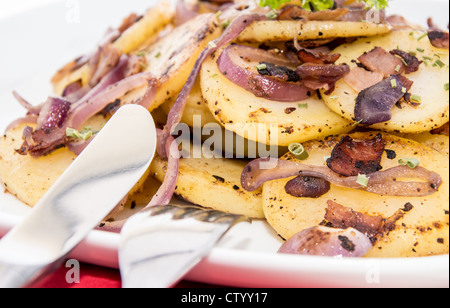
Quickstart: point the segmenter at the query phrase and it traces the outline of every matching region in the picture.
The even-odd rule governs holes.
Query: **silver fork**
[[[195,206],[183,206],[168,205],[149,208],[131,217],[122,228],[119,250],[119,261],[123,288],[166,288],[171,287],[179,281],[209,253],[215,245],[230,228],[237,223],[250,220],[245,216],[229,214],[215,210],[210,210]]]

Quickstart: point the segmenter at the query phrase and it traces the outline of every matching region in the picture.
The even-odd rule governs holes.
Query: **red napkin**
[[[73,277],[70,272],[71,268],[68,268],[64,265],[39,284],[32,287],[35,288],[121,288],[121,280],[120,273],[118,270],[81,263],[79,270],[79,282],[69,283],[67,280],[66,276],[68,276],[70,281]],[[217,287],[215,286],[185,281],[181,281],[175,288],[206,288]]]
[[[120,272],[117,270],[95,266],[83,263],[80,264],[79,281],[77,276],[76,282],[70,283],[71,279],[70,278],[68,283],[66,276],[73,277],[69,272],[71,268],[68,268],[64,265],[60,267],[57,271],[52,274],[42,282],[32,287],[37,288],[121,288],[121,281]]]

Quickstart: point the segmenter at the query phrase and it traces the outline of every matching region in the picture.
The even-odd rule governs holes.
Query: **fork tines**
[[[214,223],[230,223],[232,224],[243,221],[250,221],[250,219],[242,215],[233,214],[222,212],[217,210],[209,209],[198,206],[188,205],[190,206],[172,205],[163,205],[161,206],[156,206],[152,208],[150,216],[153,216],[167,214],[171,214],[173,220],[178,220],[182,219],[193,218],[200,221]]]

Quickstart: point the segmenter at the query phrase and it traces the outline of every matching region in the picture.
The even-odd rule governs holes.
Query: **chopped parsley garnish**
[[[334,5],[334,0],[302,0],[301,7],[308,10],[320,11],[325,10],[332,9]],[[367,7],[378,10],[385,9],[389,4],[389,0],[360,0],[360,2],[365,2]],[[282,5],[291,1],[292,0],[259,0],[259,5],[263,7],[269,6],[273,9],[279,9]]]
[[[414,158],[400,158],[398,162],[400,165],[407,166],[413,169],[417,167],[420,163],[420,161],[418,159]]]
[[[288,148],[291,154],[297,159],[302,160],[306,160],[309,156],[309,155],[304,148],[302,144],[298,143],[291,143]]]
[[[363,174],[358,174],[358,176],[356,182],[363,187],[367,187],[369,182],[369,178],[365,175]]]
[[[94,135],[98,133],[98,131],[95,131],[88,127],[83,128],[83,130],[79,131],[75,129],[68,127],[66,129],[66,136],[72,138],[86,141],[87,140],[94,136]]]

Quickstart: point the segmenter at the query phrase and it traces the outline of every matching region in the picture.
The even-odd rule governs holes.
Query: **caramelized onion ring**
[[[261,158],[252,161],[245,167],[241,176],[241,183],[243,188],[248,191],[254,191],[266,182],[273,180],[287,178],[300,175],[305,176],[309,176],[321,178],[337,186],[361,190],[381,195],[398,196],[418,197],[430,195],[438,190],[442,183],[442,179],[439,174],[430,171],[422,167],[417,167],[413,169],[406,166],[399,166],[367,175],[369,180],[366,188],[357,183],[357,176],[348,177],[340,176],[325,166],[316,166],[300,164],[296,162],[270,158]],[[408,178],[422,180],[417,182],[408,182],[396,181],[402,178]],[[261,168],[264,164],[274,167],[266,170]],[[276,166],[272,163],[276,161]]]
[[[304,100],[311,97],[311,90],[303,85],[298,83],[288,82],[275,77],[267,76],[259,74],[256,66],[262,62],[267,62],[273,64],[285,66],[291,65],[290,61],[276,56],[265,50],[239,45],[231,45],[224,50],[218,60],[218,65],[219,69],[225,77],[237,85],[252,93],[256,96],[274,101],[285,102],[291,102]],[[244,60],[245,59],[251,62],[250,63]]]

